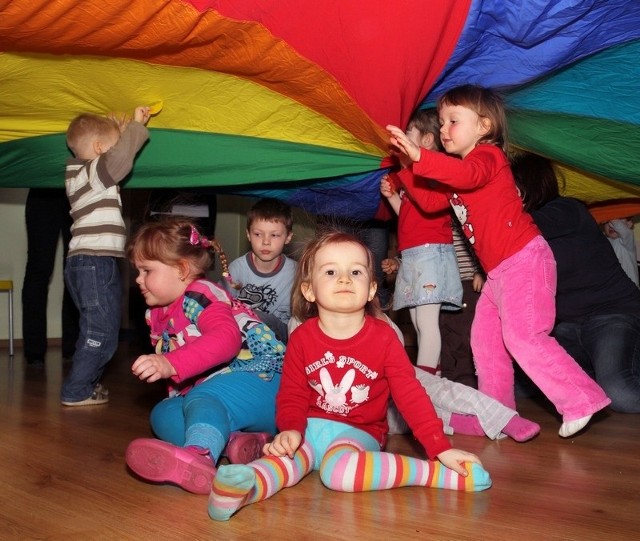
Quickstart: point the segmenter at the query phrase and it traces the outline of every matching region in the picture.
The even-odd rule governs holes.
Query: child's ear
[[[377,289],[377,282],[373,281],[372,281],[370,285],[368,300],[369,302],[372,301],[375,296]]]
[[[435,142],[435,136],[431,133],[426,133],[422,135],[421,140],[421,146],[425,148],[429,149],[433,147]]]
[[[183,259],[178,262],[177,266],[179,279],[182,281],[184,281],[190,277],[191,272],[191,268],[188,261]]]
[[[490,131],[491,127],[491,121],[488,117],[483,117],[479,119],[480,133],[480,135],[485,135]]]
[[[92,144],[93,152],[98,156],[102,154],[102,143],[99,139],[95,139]]]
[[[311,303],[315,302],[315,296],[313,292],[313,290],[310,283],[308,282],[302,282],[300,287],[302,294],[307,301]]]
[[[287,236],[285,241],[285,245],[290,243],[291,239],[292,241],[293,231],[289,232]]]

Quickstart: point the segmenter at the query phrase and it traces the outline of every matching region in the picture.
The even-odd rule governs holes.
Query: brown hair
[[[440,136],[440,127],[438,111],[434,108],[416,110],[411,117],[407,126],[407,129],[414,127],[423,135],[430,134],[434,135],[434,143],[439,151],[444,151]]]
[[[558,178],[550,160],[542,156],[525,152],[514,155],[511,159],[511,169],[523,203],[524,209],[528,212],[536,210],[560,195]],[[564,177],[560,180],[564,186]]]
[[[320,249],[328,245],[344,243],[352,243],[363,247],[367,255],[367,267],[371,281],[375,283],[375,269],[374,256],[364,242],[356,236],[346,232],[335,230],[323,230],[306,245],[298,262],[292,292],[292,316],[302,323],[309,318],[317,316],[318,312],[316,304],[306,300],[302,293],[301,284],[311,282],[316,255]],[[377,295],[365,305],[365,311],[370,315],[378,318],[382,318],[382,312]]]
[[[66,133],[66,139],[67,145],[76,157],[82,151],[84,146],[87,144],[90,137],[104,137],[109,135],[114,131],[119,133],[119,128],[117,123],[114,119],[89,113],[85,113],[77,116],[70,123]]]
[[[126,250],[128,259],[133,263],[137,260],[155,260],[171,266],[177,266],[186,261],[197,278],[203,278],[207,270],[213,267],[215,253],[219,255],[223,276],[228,277],[228,261],[220,244],[214,239],[209,239],[201,235],[199,231],[191,221],[183,219],[169,217],[143,223],[128,242]]]
[[[284,202],[274,198],[263,198],[256,202],[249,210],[247,214],[247,222],[246,229],[249,230],[253,222],[257,220],[262,220],[270,222],[279,222],[284,225],[288,233],[292,232],[293,222],[292,211],[290,206]]]
[[[506,153],[507,149],[507,125],[505,107],[502,97],[496,91],[475,85],[462,85],[446,92],[438,101],[438,111],[444,105],[461,106],[472,110],[482,119],[487,119],[491,123],[488,132],[477,143],[489,143],[498,146]]]

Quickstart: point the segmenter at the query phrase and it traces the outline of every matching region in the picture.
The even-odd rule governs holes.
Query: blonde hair
[[[311,283],[316,255],[321,248],[334,244],[351,243],[361,246],[367,254],[367,268],[370,277],[371,283],[375,283],[375,268],[374,257],[370,250],[360,238],[344,231],[336,230],[323,230],[305,246],[298,262],[293,286],[291,303],[292,309],[292,316],[301,322],[318,315],[317,307],[315,303],[307,301],[303,295],[301,287],[303,283]],[[377,295],[365,304],[365,312],[374,317],[381,318],[382,312]]]
[[[215,253],[220,258],[223,277],[229,277],[227,258],[219,242],[214,239],[209,239],[203,236],[191,221],[183,219],[170,217],[154,221],[146,222],[139,227],[127,244],[127,256],[132,263],[141,260],[157,261],[170,266],[177,266],[186,261],[196,278],[203,278],[207,270],[213,267]]]
[[[119,128],[117,123],[114,119],[89,113],[85,113],[77,116],[70,123],[66,133],[66,139],[67,145],[76,157],[83,154],[86,149],[87,145],[91,144],[93,138],[107,137],[114,132],[119,133]]]
[[[496,91],[475,85],[462,85],[446,92],[438,101],[438,111],[444,105],[461,106],[472,110],[482,119],[488,120],[490,124],[488,132],[476,144],[485,143],[494,144],[507,153],[507,125],[505,107],[502,97]]]

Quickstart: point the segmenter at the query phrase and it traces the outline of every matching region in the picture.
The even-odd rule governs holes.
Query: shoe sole
[[[177,485],[189,492],[197,494],[210,494],[211,486],[216,471],[212,463],[208,465],[205,460],[211,462],[210,459],[202,457],[202,461],[188,451],[159,440],[150,440],[135,441],[130,444],[126,452],[126,461],[129,467],[139,476],[146,480],[160,483],[167,482]]]
[[[98,399],[90,398],[80,401],[73,402],[67,401],[60,401],[63,406],[71,407],[94,406],[107,404],[109,401],[108,397]]]
[[[273,440],[273,436],[266,433],[255,433],[233,432],[223,453],[228,459],[231,464],[246,464],[263,457],[263,448],[265,444]]]

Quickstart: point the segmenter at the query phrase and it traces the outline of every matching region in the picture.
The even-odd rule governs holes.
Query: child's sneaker
[[[62,405],[71,407],[78,406],[84,406],[99,405],[108,403],[109,399],[109,391],[102,384],[98,383],[95,387],[91,396],[86,399],[79,401],[71,401],[61,400]]]
[[[274,438],[271,434],[264,432],[232,432],[226,447],[222,455],[227,457],[230,463],[235,464],[246,464],[263,456],[263,446]]]
[[[147,480],[155,482],[167,482],[175,484],[187,491],[197,494],[209,494],[216,469],[208,453],[202,454],[195,448],[189,447],[183,448],[157,439],[147,438],[140,438],[131,442],[126,451],[126,463],[139,476]]]

